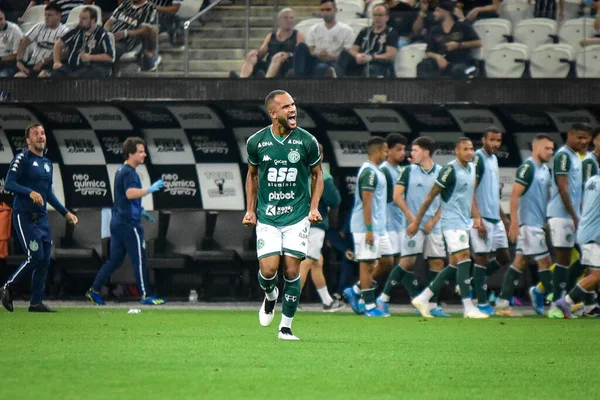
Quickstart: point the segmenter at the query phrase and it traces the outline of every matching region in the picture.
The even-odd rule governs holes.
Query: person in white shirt
[[[302,77],[321,76],[336,77],[335,64],[338,57],[344,50],[348,50],[352,48],[356,36],[353,29],[349,25],[337,21],[336,17],[337,11],[337,7],[334,0],[321,0],[321,14],[325,22],[314,25],[309,31],[306,38],[306,44],[299,44],[296,48],[294,55],[294,68],[296,76]]]
[[[15,24],[6,20],[6,16],[4,11],[0,9],[0,77],[13,77],[17,71],[16,66],[16,59],[18,46],[23,37],[22,32],[18,25]]]

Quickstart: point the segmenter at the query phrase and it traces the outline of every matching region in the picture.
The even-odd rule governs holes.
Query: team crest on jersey
[[[288,160],[292,163],[297,163],[299,160],[300,162],[300,155],[298,151],[296,150],[291,150],[289,154],[288,155]]]
[[[259,239],[257,242],[257,249],[261,250],[264,246],[264,241],[263,239]]]
[[[48,163],[44,163],[44,169],[48,174],[50,171],[50,167]]]
[[[566,236],[566,240],[570,242],[571,240],[572,242],[573,236],[572,234],[571,234],[567,234]]]
[[[460,236],[460,240],[462,243],[466,243],[467,241],[467,236],[463,234],[463,235]]]
[[[32,240],[31,242],[30,240],[29,246],[30,250],[35,252],[36,251],[39,249],[39,246],[36,240]]]
[[[545,247],[546,245],[546,241],[545,239],[541,239],[540,242],[540,246]]]
[[[417,245],[416,244],[415,240],[410,240],[408,243],[408,247],[411,248],[413,248]]]

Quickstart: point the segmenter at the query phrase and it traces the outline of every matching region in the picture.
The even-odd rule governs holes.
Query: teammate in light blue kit
[[[566,145],[560,148],[554,158],[552,172],[552,184],[551,197],[547,210],[548,224],[550,228],[552,244],[555,249],[556,257],[556,263],[553,275],[553,297],[554,301],[562,297],[566,288],[566,284],[572,249],[575,247],[575,238],[580,216],[583,180],[582,175],[582,162],[577,152],[586,152],[592,127],[586,123],[575,123],[568,132]],[[563,318],[562,313],[552,302],[548,318]],[[580,266],[579,262],[573,265],[574,271],[579,274]]]
[[[551,160],[553,154],[554,144],[550,137],[539,133],[532,142],[532,156],[523,163],[517,171],[510,200],[511,223],[509,233],[510,240],[517,243],[516,255],[513,263],[506,272],[500,296],[495,309],[496,314],[502,316],[520,316],[509,307],[509,300],[512,296],[520,280],[523,270],[529,265],[529,261],[532,257],[538,265],[538,275],[544,287],[550,287],[552,278],[550,267],[552,263],[545,237],[546,212],[551,184],[551,177],[549,169],[545,164]],[[537,292],[536,286],[532,286],[529,290],[532,306],[539,315],[543,314],[544,308],[544,296]]]
[[[592,134],[592,143],[594,147],[594,151],[588,152],[584,159],[582,161],[582,170],[583,185],[585,188],[585,184],[589,178],[599,173],[600,147],[600,127],[595,129]]]
[[[470,233],[471,243],[475,261],[473,280],[473,287],[478,303],[479,310],[490,315],[494,315],[494,310],[488,303],[486,277],[491,275],[502,266],[510,263],[510,255],[508,251],[508,243],[505,224],[508,227],[508,221],[500,205],[500,184],[497,158],[495,154],[502,145],[502,133],[497,127],[489,127],[484,132],[482,139],[482,148],[476,151],[473,162],[476,173],[476,181],[475,200],[473,204],[473,217],[479,229],[471,228]]]
[[[469,230],[472,226],[471,213],[475,187],[475,169],[471,162],[474,153],[473,144],[469,138],[463,137],[456,142],[455,151],[457,158],[444,166],[440,172],[434,186],[426,198],[413,222],[408,227],[406,233],[411,238],[417,233],[426,213],[436,197],[441,193],[442,201],[442,208],[441,226],[447,249],[450,263],[422,293],[410,301],[424,317],[432,317],[429,311],[429,302],[441,289],[447,280],[451,279],[455,275],[460,289],[464,310],[464,318],[488,318],[489,316],[475,307],[469,295],[470,289],[470,269],[471,265],[469,239]]]
[[[582,280],[567,295],[556,302],[557,308],[561,310],[565,318],[572,319],[571,310],[572,306],[583,300],[584,296],[594,291],[600,281],[600,175],[595,175],[587,181],[584,190],[584,195],[582,215],[577,234],[577,241],[581,245],[582,251],[581,263],[584,267],[589,269],[590,274]]]
[[[416,278],[412,270],[418,255],[423,254],[429,265],[428,280],[430,284],[443,268],[446,254],[441,228],[439,221],[441,216],[441,199],[436,197],[432,205],[427,211],[417,233],[411,239],[403,231],[400,265],[396,265],[389,276],[383,292],[377,300],[377,307],[389,314],[389,300],[394,287],[400,283],[404,285],[411,298],[415,297],[419,290]],[[394,191],[394,201],[406,216],[404,220],[404,228],[415,219],[415,215],[434,185],[441,168],[430,159],[436,143],[431,137],[418,137],[411,145],[411,159],[414,164],[405,168],[396,183]],[[430,302],[430,312],[432,316],[449,317],[438,305],[437,294]]]
[[[356,286],[345,289],[344,293],[354,311],[360,313],[358,306],[360,294],[365,304],[364,316],[383,317],[389,315],[376,308],[372,276],[375,261],[380,258],[382,254],[392,254],[391,244],[386,229],[387,207],[387,188],[385,176],[378,166],[387,156],[387,144],[384,138],[378,137],[372,137],[367,143],[368,160],[361,167],[359,171],[355,193],[355,200],[351,218],[351,226],[355,247],[355,258],[360,264],[360,288]]]

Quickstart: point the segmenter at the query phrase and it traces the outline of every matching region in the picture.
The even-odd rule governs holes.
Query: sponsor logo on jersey
[[[48,163],[44,163],[44,169],[48,174],[50,171],[50,167]]]
[[[272,161],[272,160],[268,155],[264,155],[262,161],[264,162],[268,161]]]
[[[270,146],[274,145],[273,144],[272,142],[263,142],[259,143],[257,147],[260,148]]]
[[[287,165],[287,160],[274,160],[274,164],[277,165]]]
[[[302,141],[298,140],[294,140],[296,139],[292,140],[291,139],[291,144],[294,145],[302,145]]]
[[[270,192],[269,195],[268,199],[269,201],[278,200],[294,200],[295,198],[295,192],[289,192],[287,193],[283,192]]]

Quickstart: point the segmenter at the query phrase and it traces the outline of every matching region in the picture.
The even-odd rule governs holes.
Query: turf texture
[[[425,320],[411,315],[395,315],[386,319],[375,319],[345,314],[299,313],[294,322],[293,332],[301,338],[301,342],[283,342],[276,339],[279,309],[272,327],[259,327],[256,313],[240,311],[144,310],[141,314],[129,315],[125,309],[61,309],[55,314],[30,314],[21,309],[12,314],[0,310],[1,347],[0,366],[0,399],[368,399],[484,399],[502,398],[585,399],[597,398],[597,360],[600,353],[596,340],[600,335],[600,320],[550,320],[540,317],[512,319],[466,320],[458,316],[448,319]]]

